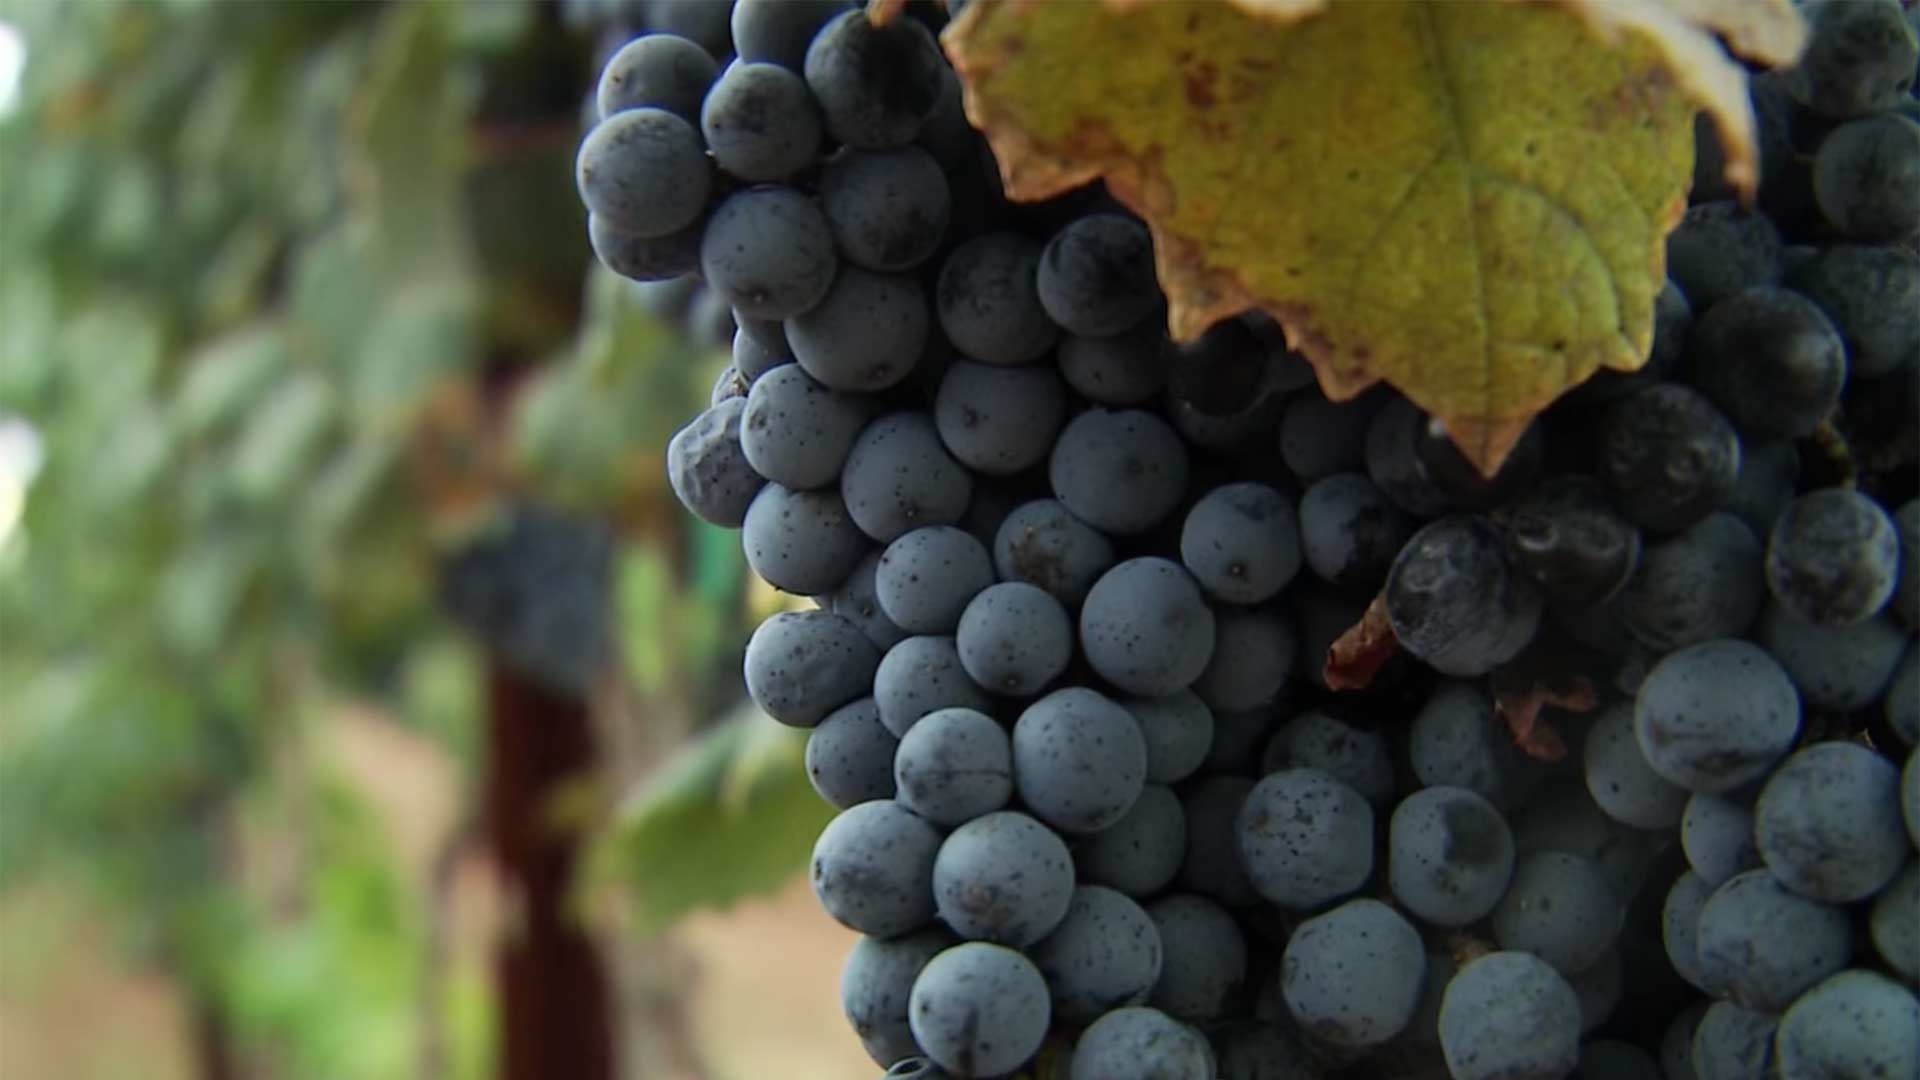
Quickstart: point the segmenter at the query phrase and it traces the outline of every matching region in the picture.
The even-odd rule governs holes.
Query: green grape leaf
[[[805,867],[813,842],[835,812],[813,792],[804,772],[804,733],[782,726],[749,705],[684,747],[629,799],[609,833],[599,841],[592,856],[592,878],[622,882],[630,896],[632,924],[642,934],[654,933],[694,910],[724,908],[747,897],[769,893]]]
[[[1744,5],[1771,18],[1765,26],[1717,0],[1682,0],[1678,4],[1349,2],[1091,3],[979,0],[942,34],[962,78],[968,115],[992,143],[1010,196],[1038,200],[1099,177],[1151,226],[1173,335],[1187,341],[1218,320],[1257,307],[1277,317],[1332,399],[1348,399],[1383,379],[1441,420],[1467,457],[1491,473],[1540,409],[1600,368],[1636,369],[1649,355],[1653,303],[1664,278],[1664,237],[1682,213],[1692,168],[1694,111],[1705,107],[1720,121],[1731,180],[1750,189],[1753,171],[1752,121],[1739,68],[1690,17],[1771,58],[1798,50],[1798,21],[1776,0]]]

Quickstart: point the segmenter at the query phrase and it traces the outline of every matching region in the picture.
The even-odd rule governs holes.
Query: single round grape
[[[780,182],[812,165],[818,154],[823,134],[821,116],[804,81],[796,73],[778,64],[737,61],[729,65],[707,94],[699,116],[700,129],[715,162],[725,173],[747,182]]]
[[[1897,4],[1880,2],[1858,3],[1835,0],[1819,0],[1801,6],[1810,31],[1806,47],[1796,64],[1785,73],[1785,87],[1795,101],[1823,119],[1844,119],[1892,109],[1913,89],[1917,49],[1915,33]]]
[[[1920,185],[1920,125],[1905,116],[1883,114],[1850,121],[1829,133],[1821,143],[1813,164],[1813,193],[1822,216],[1843,234],[1858,241],[1892,242],[1920,230],[1920,201],[1911,196]]]
[[[699,132],[683,118],[661,108],[636,108],[618,112],[596,125],[581,144],[576,160],[576,183],[582,200],[591,214],[623,233],[646,238],[666,237],[696,224],[704,211],[713,186],[711,170]]]
[[[1750,1010],[1730,1001],[1717,1001],[1710,1005],[1695,1029],[1691,1048],[1694,1070],[1700,1080],[1763,1080],[1768,1076],[1777,1017]]]
[[[841,492],[848,514],[863,533],[886,544],[915,528],[930,525],[951,525],[960,522],[972,495],[971,475],[950,457],[942,445],[932,422],[923,412],[893,412],[871,421],[856,439],[841,474]]]
[[[752,466],[742,447],[742,420],[747,404],[737,399],[719,402],[693,419],[669,440],[666,454],[668,480],[682,507],[708,523],[734,529],[744,524],[747,510],[764,485],[764,478]]]
[[[1830,977],[1796,1000],[1781,1018],[1775,1039],[1776,1062],[1782,1077],[1908,1077],[1920,1075],[1920,1002],[1912,991],[1877,973],[1851,969]]]
[[[862,10],[849,10],[828,20],[809,43],[802,67],[806,81],[824,113],[828,132],[840,143],[863,149],[883,149],[908,145],[938,105],[944,60],[931,34],[913,18],[901,18],[877,26]]]
[[[1028,706],[1016,721],[1012,735],[1015,784],[1022,802],[1037,816],[1057,828],[1072,833],[1094,833],[1116,824],[1134,804],[1146,780],[1146,745],[1137,722],[1125,709],[1097,692],[1083,687],[1056,690]]]
[[[627,232],[600,215],[590,213],[588,219],[589,243],[598,261],[608,269],[639,285],[669,284],[697,273],[704,227],[699,221],[678,231],[659,237],[647,237]]]
[[[1901,874],[1876,897],[1870,910],[1869,925],[1870,936],[1876,951],[1889,967],[1910,983],[1920,982],[1920,864],[1910,859]]]
[[[931,328],[925,298],[918,283],[904,275],[881,274],[856,267],[843,267],[817,302],[787,318],[786,334],[798,364],[823,385],[846,392],[870,393],[893,387],[909,377],[927,348]]]
[[[822,25],[849,8],[848,0],[735,0],[730,6],[730,30],[736,53],[744,60],[779,64],[795,72],[802,71],[808,46]]]
[[[1734,489],[1740,465],[1740,443],[1733,427],[1713,403],[1695,391],[1674,383],[1657,383],[1610,405],[1600,419],[1598,468],[1619,509],[1632,523],[1649,532],[1672,533],[1692,525],[1725,503]]]
[[[828,714],[809,734],[805,754],[805,764],[811,785],[822,799],[841,810],[867,801],[894,797],[893,762],[899,740],[882,725],[872,697],[862,697]]]
[[[994,581],[992,562],[983,545],[969,533],[952,526],[936,525],[912,530],[887,545],[876,568],[875,595],[882,609],[894,624],[909,632],[921,634],[953,634],[969,602]]]
[[[1101,677],[1127,693],[1146,696],[1164,696],[1189,687],[1205,670],[1215,645],[1215,620],[1189,573],[1178,564],[1154,556],[1120,562],[1101,576],[1088,593],[1079,615],[1080,644],[1088,662]]]
[[[1662,941],[1666,955],[1675,973],[1692,986],[1710,994],[1720,994],[1725,990],[1718,969],[1711,973],[1702,962],[1699,949],[1700,913],[1717,888],[1690,870],[1678,876],[1668,891],[1662,908],[1661,919]]]
[[[1295,633],[1285,618],[1275,613],[1227,609],[1215,618],[1215,641],[1211,659],[1192,685],[1193,692],[1213,711],[1240,711],[1270,705],[1290,680],[1297,650]]]
[[[1823,627],[1847,626],[1873,617],[1891,597],[1900,565],[1899,542],[1893,521],[1873,500],[1848,488],[1826,488],[1798,497],[1775,523],[1768,539],[1765,565],[1768,588],[1776,599],[1799,618]]]
[[[601,120],[626,109],[653,107],[674,113],[690,124],[698,123],[702,100],[720,70],[714,59],[698,44],[678,35],[653,33],[630,40],[604,63],[596,89],[596,104]]]
[[[777,589],[798,595],[819,596],[834,592],[845,584],[866,554],[868,542],[849,516],[839,493],[833,490],[799,491],[769,482],[755,496],[743,520],[741,536],[746,562],[753,572]]]
[[[1179,1019],[1197,1023],[1219,1019],[1225,1014],[1230,1000],[1247,977],[1247,944],[1237,922],[1225,908],[1202,896],[1182,893],[1163,896],[1146,907],[1162,944],[1163,965],[1149,999],[1151,1006]]]
[[[1236,820],[1255,784],[1251,779],[1232,775],[1210,775],[1193,782],[1181,795],[1187,830],[1185,854],[1177,881],[1182,890],[1197,893],[1228,907],[1247,907],[1260,899],[1251,884],[1240,854]]]
[[[843,1012],[870,1056],[884,1066],[918,1053],[909,1025],[909,997],[914,980],[932,958],[959,941],[945,928],[932,927],[892,938],[861,937],[850,950],[842,967],[839,986]]]
[[[740,444],[748,462],[759,475],[793,489],[816,489],[836,483],[852,444],[868,420],[868,406],[859,398],[827,389],[794,364],[774,368],[752,383],[740,422]]]
[[[1413,522],[1361,473],[1339,473],[1319,479],[1302,495],[1299,514],[1300,540],[1308,566],[1324,581],[1344,588],[1370,590],[1382,583],[1395,556],[1413,533]]]
[[[1345,1048],[1372,1047],[1396,1036],[1412,1018],[1423,981],[1426,958],[1419,932],[1393,909],[1375,899],[1354,899],[1301,923],[1288,939],[1282,963],[1281,990],[1292,1018],[1318,1038]]]
[[[1769,218],[1730,199],[1709,201],[1689,207],[1678,227],[1666,236],[1667,273],[1695,310],[1706,312],[1750,287],[1771,285],[1780,278],[1782,241],[1778,230]]]
[[[1145,225],[1128,215],[1098,212],[1074,220],[1051,237],[1042,254],[1036,276],[1037,296],[1050,317],[1070,333],[1091,336],[1118,334],[1150,317],[1162,302],[1154,271],[1152,243]]]
[[[1026,814],[1002,810],[976,817],[955,829],[939,847],[929,892],[943,921],[961,936],[1024,948],[1050,934],[1067,912],[1075,884],[1073,862],[1065,843],[1053,830]]]
[[[1153,784],[1170,784],[1183,779],[1195,772],[1206,759],[1213,741],[1214,714],[1194,693],[1183,690],[1163,697],[1125,699],[1121,703],[1139,723],[1147,748],[1147,781]]]
[[[1533,952],[1565,975],[1577,972],[1598,961],[1615,942],[1626,914],[1608,882],[1592,862],[1556,850],[1528,854],[1516,861],[1510,886],[1492,913],[1493,936],[1503,949]]]
[[[703,280],[737,311],[757,319],[787,319],[813,309],[827,296],[836,276],[837,262],[827,224],[812,200],[792,188],[772,186],[746,189],[729,196],[711,215],[702,238],[700,263]]]
[[[962,665],[975,683],[997,694],[1019,697],[1036,695],[1064,671],[1073,654],[1073,621],[1056,598],[1036,586],[1021,582],[1002,582],[983,589],[968,602],[959,620],[956,643]]]
[[[1910,853],[1900,828],[1899,779],[1895,766],[1875,751],[1852,742],[1822,742],[1797,751],[1776,768],[1762,789],[1754,811],[1756,845],[1769,872],[1783,884],[1804,896],[1833,903],[1847,903],[1868,898],[1892,881]]]
[[[913,725],[899,741],[892,769],[898,802],[938,826],[957,826],[1008,804],[1013,792],[1011,750],[1006,732],[990,717],[970,709],[952,708],[932,712]]]
[[[1420,919],[1436,926],[1464,926],[1488,915],[1506,892],[1516,863],[1511,829],[1497,809],[1480,796],[1463,788],[1429,787],[1409,795],[1394,809],[1389,826],[1389,881],[1394,899]]]
[[[740,379],[749,386],[771,371],[794,362],[790,347],[785,340],[784,323],[774,322],[766,324],[771,328],[764,336],[772,341],[764,340],[762,333],[755,331],[750,320],[737,326],[731,344],[731,354],[734,366]]]
[[[943,262],[934,291],[935,308],[946,336],[961,353],[983,363],[1006,366],[1025,364],[1041,358],[1053,345],[1060,330],[1047,315],[1037,293],[1036,279],[1042,248],[1016,232],[997,231],[972,238],[952,250]]]
[[[1627,584],[1642,556],[1640,532],[1611,506],[1598,482],[1587,476],[1568,475],[1551,480],[1509,505],[1496,518],[1515,564],[1555,602],[1583,606],[1603,604]]]
[[[909,1001],[909,1020],[914,1042],[939,1066],[962,1077],[985,1077],[1011,1073],[1039,1050],[1052,1018],[1046,980],[1027,957],[1001,945],[972,941],[951,947],[929,960],[913,983]],[[851,12],[864,23],[865,13]],[[906,18],[894,23],[912,23]]]
[[[862,695],[870,685],[879,659],[878,651],[853,622],[829,611],[778,612],[760,624],[746,646],[744,661],[745,682],[752,700],[777,721],[796,727],[812,727],[832,711]]]
[[[901,737],[924,716],[941,709],[959,707],[985,712],[994,708],[992,697],[965,674],[953,637],[916,636],[903,639],[882,655],[873,677],[873,694],[882,724],[897,737]]]
[[[1113,411],[1093,407],[1071,419],[1062,430],[1049,458],[1048,475],[1053,495],[1079,519],[1105,533],[1120,537],[1148,532],[1174,512],[1184,495],[1189,473],[1187,453],[1178,435],[1155,415],[1139,410]]]
[[[814,845],[811,867],[812,890],[824,910],[837,921],[854,930],[879,937],[899,935],[927,925],[935,915],[934,893],[935,855],[943,848],[939,832],[930,824],[893,801],[871,801],[844,810],[827,825]]]
[[[1539,592],[1508,568],[1499,536],[1482,518],[1456,514],[1433,522],[1414,534],[1393,562],[1383,594],[1388,618],[1402,647],[1442,673],[1457,676],[1479,676],[1513,658],[1533,639],[1543,608]]]
[[[1297,574],[1301,561],[1301,536],[1293,505],[1287,497],[1265,484],[1242,482],[1220,486],[1204,494],[1188,513],[1181,534],[1181,561],[1210,596],[1229,604],[1258,604],[1277,594]]]
[[[1721,640],[1692,645],[1670,654],[1653,667],[1639,687],[1635,701],[1635,733],[1642,753],[1656,773],[1689,791],[1723,794],[1762,776],[1791,747],[1800,727],[1800,698],[1786,672],[1766,652],[1745,641]]]
[[[1248,881],[1260,896],[1285,908],[1310,909],[1358,889],[1372,872],[1373,812],[1359,792],[1319,769],[1294,768],[1269,774],[1253,787],[1236,817],[1235,828]]]
[[[1075,850],[1077,877],[1083,883],[1105,885],[1137,899],[1152,896],[1169,884],[1177,874],[1185,854],[1186,840],[1185,816],[1178,797],[1166,786],[1148,783],[1132,806],[1115,824],[1082,840]]]
[[[1130,406],[1148,403],[1162,391],[1169,377],[1171,348],[1162,319],[1150,318],[1130,329],[1112,336],[1090,337],[1068,334],[1060,337],[1055,360],[1063,380],[1077,393],[1095,403],[1108,406]]]
[[[1349,785],[1379,811],[1387,811],[1395,802],[1393,767],[1387,742],[1378,732],[1361,728],[1337,719],[1322,709],[1311,709],[1293,716],[1275,732],[1262,758],[1261,772],[1265,774],[1287,767],[1306,767],[1320,769]]]
[[[1413,771],[1422,785],[1461,787],[1475,792],[1499,809],[1513,806],[1523,762],[1495,712],[1492,700],[1478,683],[1461,680],[1442,680],[1416,714],[1408,738],[1408,752]]]
[[[1847,375],[1851,378],[1876,378],[1897,373],[1920,349],[1920,257],[1892,246],[1839,244],[1824,248],[1786,279],[1789,286],[1816,303],[1832,322],[1845,346]]]
[[[1741,872],[1715,889],[1701,908],[1697,925],[1697,948],[1702,974],[1730,999],[1749,1008],[1776,1014],[1820,980],[1845,968],[1852,952],[1852,932],[1845,911],[1790,892],[1765,869]]]
[[[1216,1074],[1212,1051],[1204,1035],[1155,1009],[1136,1006],[1112,1010],[1083,1031],[1074,1049],[1068,1080],[1213,1080]]]
[[[1677,535],[1647,547],[1639,566],[1618,596],[1615,607],[1630,633],[1649,648],[1662,653],[1713,639],[1737,637],[1745,633],[1759,615],[1766,596],[1761,574],[1763,555],[1760,541],[1740,518],[1728,513],[1714,513]]]
[[[995,475],[1011,475],[1046,461],[1066,413],[1066,393],[1057,373],[1046,366],[998,367],[961,360],[950,366],[941,382],[934,406],[935,420],[943,442],[954,456],[974,471]]]
[[[1619,702],[1603,710],[1587,733],[1583,757],[1586,786],[1593,799],[1610,817],[1632,827],[1651,830],[1669,828],[1680,823],[1690,793],[1656,773],[1641,752],[1634,733],[1632,705]]]
[[[1002,581],[1024,581],[1046,590],[1064,604],[1077,607],[1099,576],[1114,564],[1113,545],[1101,534],[1070,514],[1062,504],[1052,498],[1025,503],[1006,516],[995,534],[993,555],[996,569]]]
[[[1505,951],[1486,954],[1463,966],[1444,991],[1439,1018],[1440,1040],[1448,1071],[1455,1080],[1509,1080],[1566,1076],[1577,1066],[1580,1025],[1579,1002],[1563,976],[1531,953]]]
[[[1754,636],[1787,672],[1808,707],[1836,710],[1860,709],[1881,697],[1893,678],[1910,639],[1885,613],[1847,626],[1825,627],[1802,620],[1777,602],[1765,606]]]
[[[945,234],[952,206],[948,178],[931,155],[917,146],[895,150],[869,151],[845,148],[828,160],[821,173],[818,191],[822,208],[842,257],[855,266],[881,272],[899,272],[915,268],[933,255]]]
[[[1049,985],[1054,1016],[1070,1024],[1089,1024],[1111,1009],[1145,1002],[1162,969],[1162,945],[1157,927],[1138,903],[1119,892],[1096,884],[1076,887],[1066,915],[1057,928],[1028,952]]]
[[[1689,866],[1708,885],[1717,886],[1741,871],[1760,867],[1761,859],[1753,836],[1754,822],[1751,803],[1709,794],[1693,794],[1688,799],[1682,815],[1680,838]]]

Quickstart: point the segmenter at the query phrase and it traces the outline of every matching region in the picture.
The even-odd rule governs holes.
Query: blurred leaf
[[[336,412],[334,392],[323,378],[310,372],[301,372],[287,377],[246,421],[231,455],[231,478],[238,493],[249,500],[262,501],[298,494],[299,482],[315,456]]]
[[[693,910],[727,907],[741,899],[773,891],[806,866],[812,844],[835,812],[812,791],[803,768],[805,733],[784,727],[752,707],[743,707],[664,763],[656,777],[634,794],[593,855],[594,877],[622,881],[631,897],[635,929],[651,935]]]
[[[398,9],[385,20],[358,97],[351,108],[344,160],[357,206],[369,216],[382,277],[391,281],[413,281],[464,272],[469,256],[461,228],[459,170],[466,109],[449,74],[448,22],[456,8],[445,4],[417,4]]]
[[[351,409],[353,422],[363,430],[396,432],[413,423],[434,384],[473,365],[478,349],[474,293],[462,283],[441,279],[402,288],[389,298],[363,340],[353,379]]]
[[[463,635],[439,634],[416,643],[408,652],[400,676],[401,714],[407,724],[427,733],[451,749],[464,766],[461,775],[472,778],[480,762],[479,736],[484,709],[483,679],[484,660],[469,638]]]
[[[185,361],[186,372],[173,401],[173,420],[176,431],[188,438],[203,438],[234,423],[263,396],[286,362],[286,352],[279,326],[259,322],[214,340],[194,352]]]
[[[258,570],[262,552],[253,538],[236,533],[202,534],[196,538],[196,543],[179,551],[158,582],[157,611],[161,630],[169,644],[189,656],[206,658],[222,646],[248,587]]]

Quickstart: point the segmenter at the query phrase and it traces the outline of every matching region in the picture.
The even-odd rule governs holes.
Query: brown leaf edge
[[[1554,642],[1543,646],[1538,640],[1521,656],[1492,673],[1489,679],[1496,713],[1504,721],[1515,747],[1531,759],[1553,763],[1565,758],[1568,748],[1557,728],[1542,713],[1549,706],[1576,713],[1591,712],[1600,701],[1592,678],[1571,668]]]
[[[1383,593],[1371,601],[1359,621],[1339,636],[1328,649],[1323,668],[1323,678],[1327,688],[1334,691],[1366,689],[1380,670],[1398,652],[1399,644],[1386,612]]]

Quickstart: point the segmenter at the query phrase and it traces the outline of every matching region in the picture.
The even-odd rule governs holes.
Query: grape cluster
[[[1042,205],[1010,206],[934,38],[937,18],[915,7],[882,27],[838,0],[737,0],[726,65],[686,38],[644,35],[612,55],[578,167],[596,252],[616,272],[717,297],[739,329],[712,402],[668,447],[672,486],[697,517],[739,530],[752,571],[818,608],[772,616],[747,645],[746,687],[767,714],[810,732],[805,763],[818,793],[841,810],[813,849],[811,883],[825,911],[862,935],[840,987],[847,1018],[888,1077],[1002,1077],[1042,1060],[1073,1080],[1364,1076],[1812,1078],[1920,1076],[1919,759],[1920,512],[1913,469],[1920,353],[1913,30],[1895,3],[1809,4],[1815,39],[1802,68],[1755,84],[1767,130],[1820,148],[1767,145],[1768,213],[1748,214],[1703,179],[1671,246],[1651,359],[1642,372],[1597,375],[1536,420],[1495,476],[1481,476],[1436,421],[1386,389],[1331,402],[1266,318],[1233,318],[1190,345],[1169,342],[1148,229],[1096,185]],[[1327,649],[1376,604],[1400,650],[1359,690],[1327,677]],[[1598,689],[1592,709],[1544,709],[1565,753],[1509,733],[1572,671]]]

